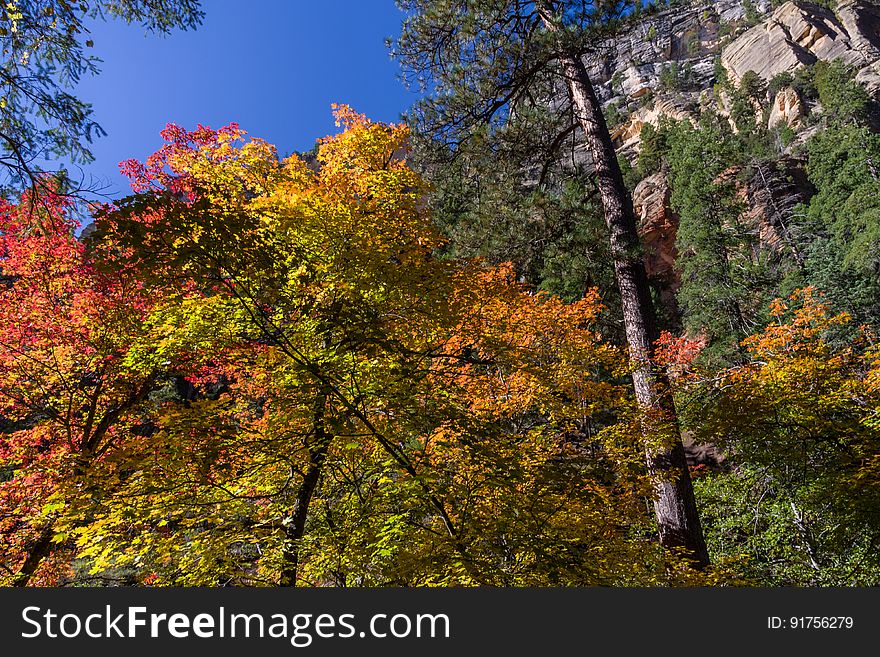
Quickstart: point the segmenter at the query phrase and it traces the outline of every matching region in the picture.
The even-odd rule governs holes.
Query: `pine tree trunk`
[[[654,505],[661,545],[670,549],[684,550],[697,565],[703,566],[709,562],[676,415],[665,373],[652,363],[653,345],[659,335],[637,232],[637,224],[631,198],[625,186],[610,135],[586,68],[579,56],[567,52],[560,39],[560,51],[557,55],[577,116],[593,159],[598,189],[609,231],[610,251],[621,296],[626,335],[633,368],[632,375],[636,399],[646,418],[643,428],[647,468],[654,485]],[[546,0],[539,3],[539,14],[548,31],[559,34],[552,7]],[[663,427],[672,428],[668,433]]]
[[[318,484],[330,441],[330,437],[326,430],[324,412],[328,397],[322,394],[316,399],[313,416],[313,434],[307,445],[309,456],[309,464],[305,475],[297,491],[292,512],[281,521],[284,532],[284,541],[282,547],[282,562],[279,586],[296,586],[299,566],[299,543],[304,535],[310,503]]]

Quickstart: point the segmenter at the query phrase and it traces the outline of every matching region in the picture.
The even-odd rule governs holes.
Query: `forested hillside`
[[[402,31],[390,46],[404,79],[423,94],[398,125],[375,122],[345,105],[333,106],[339,133],[319,140],[312,152],[286,157],[236,125],[189,130],[169,123],[153,156],[121,164],[133,194],[88,207],[89,229],[80,234],[83,202],[65,177],[34,169],[15,149],[29,140],[77,141],[80,119],[62,139],[54,128],[38,135],[4,99],[3,129],[10,181],[0,211],[0,580],[4,585],[399,586],[873,586],[880,581],[880,5],[868,0],[771,3],[730,0],[646,4],[539,0],[400,0]],[[163,29],[196,24],[191,3],[166,2]],[[32,24],[26,7],[2,10],[17,30],[0,34],[16,46]]]
[[[661,333],[659,356],[669,368],[705,534],[715,560],[734,559],[743,573],[764,584],[876,582],[877,500],[865,485],[876,445],[875,333],[880,323],[880,196],[877,92],[880,87],[880,7],[868,2],[755,4],[730,0],[649,6],[611,22],[600,19],[578,34],[573,14],[569,26],[591,77],[635,212],[643,260]],[[606,229],[606,216],[576,104],[550,66],[543,72],[538,54],[512,67],[497,23],[493,34],[480,15],[456,37],[473,39],[461,56],[476,52],[468,67],[423,66],[429,43],[452,59],[451,36],[431,31],[442,20],[426,11],[405,33],[401,56],[413,72],[430,73],[442,92],[423,102],[411,116],[419,137],[417,157],[435,186],[432,197],[433,218],[450,239],[444,250],[455,256],[482,256],[491,262],[512,261],[521,280],[571,301],[596,288],[606,305],[600,328],[611,342],[625,344],[627,332]],[[493,52],[477,50],[491,36],[499,39]],[[437,3],[427,3],[453,12],[458,3]]]

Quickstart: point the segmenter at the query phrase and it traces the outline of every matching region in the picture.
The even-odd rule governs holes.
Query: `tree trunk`
[[[329,446],[331,436],[327,433],[324,418],[325,407],[328,399],[326,394],[320,394],[316,400],[313,415],[313,436],[306,446],[309,454],[309,464],[305,475],[297,491],[293,508],[290,514],[281,521],[284,532],[284,541],[282,547],[282,564],[279,586],[296,586],[298,574],[299,556],[299,543],[304,535],[310,502],[317,487]]]
[[[609,233],[610,251],[621,296],[626,335],[633,368],[632,375],[636,399],[646,418],[643,428],[647,468],[654,486],[654,505],[661,543],[664,547],[685,551],[698,566],[709,564],[709,558],[702,532],[675,411],[665,373],[654,365],[652,360],[654,343],[659,336],[644,264],[639,246],[636,220],[630,196],[626,189],[609,132],[587,71],[580,57],[568,51],[560,39],[558,58],[581,127],[594,162],[597,184]],[[558,35],[559,30],[551,4],[545,0],[539,0],[538,12],[547,30]],[[670,435],[661,436],[664,426],[671,428]]]
[[[13,587],[26,587],[39,566],[51,551],[51,540],[54,533],[54,522],[41,531],[22,565],[12,581]]]

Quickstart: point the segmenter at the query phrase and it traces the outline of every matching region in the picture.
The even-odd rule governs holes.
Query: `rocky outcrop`
[[[679,217],[670,207],[670,190],[666,173],[661,171],[642,180],[633,191],[633,202],[638,221],[640,239],[644,249],[644,257],[646,272],[660,295],[660,299],[670,316],[677,315],[675,295],[680,285],[680,278],[675,266],[677,256],[676,241]]]
[[[670,190],[665,172],[658,172],[642,180],[633,191],[633,203],[638,220],[639,232],[644,244],[652,246],[646,265],[648,275],[653,278],[667,276],[671,271],[676,260],[675,243],[679,218],[669,207]]]
[[[689,93],[696,98],[701,90],[711,87],[715,79],[714,61],[722,46],[721,27],[735,32],[745,29],[743,0],[708,0],[678,5],[664,11],[645,15],[628,29],[597,45],[594,51],[584,58],[600,100],[607,105],[635,110],[646,97],[662,91],[661,75],[672,63],[688,69],[690,88]],[[760,13],[769,11],[769,0],[759,0],[753,4]]]
[[[803,160],[790,157],[784,157],[772,163],[757,163],[747,185],[742,191],[743,200],[748,209],[744,217],[745,223],[756,227],[760,242],[773,250],[788,253],[796,263],[803,264],[803,254],[799,251],[797,238],[790,232],[790,221],[794,208],[801,203],[806,203],[815,192],[806,175]]]
[[[784,124],[791,128],[796,128],[800,126],[802,119],[806,113],[804,105],[797,91],[791,87],[783,87],[776,95],[772,102],[768,118],[768,128],[772,129]]]
[[[640,108],[631,114],[626,121],[611,130],[611,136],[616,148],[621,151],[638,145],[642,128],[646,123],[657,127],[663,119],[696,121],[696,116],[670,99],[659,99],[649,107]]]
[[[736,85],[748,71],[754,71],[767,83],[780,73],[792,71],[820,60],[842,59],[857,69],[856,79],[873,94],[880,94],[880,7],[875,0],[842,0],[834,10],[802,0],[793,0],[773,9],[766,0],[752,3],[761,22],[748,28],[743,0],[709,0],[679,5],[645,16],[623,32],[597,46],[585,60],[608,116],[620,117],[611,129],[616,146],[629,158],[638,152],[639,133],[644,123],[656,124],[663,115],[678,119],[694,117],[699,108],[710,107],[726,115],[723,89],[713,92],[717,70],[715,58],[719,58],[731,82]],[[755,107],[758,119],[770,118],[770,126],[802,127],[801,118],[810,111],[793,89],[780,91],[768,108]],[[677,77],[669,75],[670,70],[677,70]]]
[[[584,60],[607,114],[624,118],[611,127],[616,145],[631,157],[637,153],[639,132],[645,123],[655,124],[662,115],[681,120],[695,116],[698,107],[716,104],[711,92],[716,79],[716,60],[724,44],[747,28],[744,0],[704,0],[675,6],[660,12],[647,14],[625,31],[598,45]],[[752,3],[759,15],[770,12],[770,0],[757,0]]]
[[[761,23],[751,28],[723,49],[721,60],[731,80],[736,83],[749,71],[753,71],[767,82],[780,73],[791,72],[820,60],[830,61],[839,58],[857,68],[863,82],[874,85],[880,82],[880,7],[865,0],[845,0],[839,4],[834,12],[824,7],[799,0],[784,3]]]
[[[595,51],[585,60],[594,83],[605,84],[612,80],[616,72],[622,72],[630,66],[640,67],[674,61],[697,61],[713,57],[719,50],[722,40],[720,36],[722,25],[729,29],[733,26],[744,25],[746,11],[743,0],[704,0],[675,6],[660,12],[645,15],[632,27],[597,45]],[[757,0],[751,3],[760,15],[770,10],[770,0]],[[659,71],[655,68],[651,74],[659,75]],[[606,87],[604,93],[612,91]]]
[[[796,263],[803,264],[803,254],[799,251],[796,236],[790,232],[790,218],[795,207],[800,203],[807,202],[815,191],[806,178],[802,160],[785,156],[776,162],[756,164],[746,183],[737,183],[740,197],[746,210],[742,218],[743,224],[754,230],[760,243],[772,251],[788,253]],[[676,314],[676,293],[680,285],[680,277],[676,265],[677,256],[676,239],[680,218],[670,207],[670,189],[666,173],[662,171],[647,177],[637,184],[633,192],[633,205],[638,219],[639,233],[643,247],[646,271],[670,317]],[[737,167],[732,167],[722,175],[734,180],[742,171]]]
[[[822,60],[843,59],[858,69],[857,79],[876,95],[880,90],[880,4],[875,0],[842,0],[834,11],[802,0],[793,0],[773,9],[767,1],[754,2],[760,22],[749,28],[743,0],[710,0],[679,5],[641,18],[624,33],[597,46],[595,51],[585,59],[608,116],[620,117],[610,129],[618,153],[633,162],[639,151],[641,129],[648,124],[656,126],[665,118],[694,121],[700,110],[707,107],[724,114],[732,102],[724,88],[715,87],[718,59],[735,85],[751,69],[767,83],[777,75]],[[808,200],[812,193],[800,160],[784,156],[776,162],[756,165],[739,188],[747,212],[741,219],[754,229],[762,244],[776,252],[788,251],[797,263],[803,260],[788,226],[794,206]],[[679,283],[674,265],[678,217],[669,207],[669,187],[664,174],[655,174],[638,183],[633,196],[650,277],[672,304]],[[754,99],[756,118],[772,129],[787,126],[796,131],[799,144],[816,128],[803,119],[812,109],[793,87],[782,87],[773,98]],[[573,150],[576,163],[588,162],[589,156],[579,144]],[[685,76],[670,83],[668,71],[673,66]]]

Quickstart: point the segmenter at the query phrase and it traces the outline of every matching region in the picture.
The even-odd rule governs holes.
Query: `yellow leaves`
[[[41,510],[41,516],[49,517],[58,512],[63,510],[65,506],[64,500],[58,500],[56,496],[55,501],[44,504]]]
[[[408,198],[411,205],[425,189],[425,184],[405,163],[408,135],[407,126],[373,123],[347,106],[334,106],[337,124],[346,128],[343,133],[322,140],[319,144],[318,159],[321,163],[320,177],[326,189],[332,193],[343,194],[357,199],[368,208],[376,208],[386,213],[401,200]]]
[[[831,316],[825,303],[818,299],[814,290],[808,289],[796,292],[791,298],[792,304],[775,301],[772,310],[778,322],[767,327],[764,332],[748,338],[742,343],[748,347],[755,360],[750,366],[731,370],[725,379],[738,386],[756,386],[778,401],[778,406],[794,404],[804,416],[804,421],[811,417],[816,429],[870,391],[873,383],[870,367],[866,367],[873,357],[870,350],[861,354],[853,346],[833,346],[827,342],[828,331],[847,324],[851,319],[845,312]],[[787,322],[783,317],[789,312],[793,315]]]
[[[880,396],[880,345],[870,349],[866,352],[864,360],[868,365],[868,369],[865,377],[865,381],[869,391],[872,394]]]
[[[6,2],[5,9],[6,17],[10,22],[10,28],[13,33],[18,32],[18,23],[24,19],[24,14],[15,2]]]
[[[578,583],[631,578],[617,552],[629,557],[626,531],[642,524],[638,478],[624,456],[632,446],[596,433],[629,406],[628,387],[617,379],[628,367],[622,352],[604,343],[595,327],[602,303],[594,290],[572,305],[519,284],[512,266],[439,260],[433,250],[441,243],[425,210],[423,180],[405,164],[407,128],[374,123],[343,106],[336,114],[345,131],[319,144],[319,172],[295,155],[279,164],[272,147],[239,131],[168,131],[174,145],[153,162],[174,174],[165,178],[149,170],[170,194],[158,195],[159,219],[145,217],[140,229],[165,259],[162,275],[172,282],[169,297],[149,307],[141,336],[124,353],[123,365],[136,372],[197,372],[224,387],[215,399],[170,403],[171,393],[144,411],[146,431],[132,434],[99,472],[113,494],[97,501],[78,545],[100,568],[127,562],[152,571],[161,583],[215,583],[221,576],[276,579],[282,536],[278,529],[313,458],[316,436],[329,436],[323,470],[309,510],[309,534],[302,540],[302,566],[317,583],[352,563],[367,582],[408,582],[544,582],[557,565]],[[463,558],[450,533],[475,552],[478,566]],[[582,554],[596,554],[595,572],[583,573]],[[154,251],[146,248],[144,266],[155,267]]]
[[[510,264],[494,268],[471,267],[458,272],[452,303],[461,317],[455,334],[446,349],[462,352],[463,359],[459,368],[474,411],[497,417],[514,415],[532,410],[560,422],[586,419],[596,411],[616,408],[629,396],[624,388],[608,384],[601,378],[622,372],[625,363],[619,351],[602,342],[594,328],[595,319],[601,310],[598,295],[592,292],[579,302],[568,304],[543,293],[533,294],[523,286],[516,283]]]
[[[223,348],[240,341],[235,319],[239,314],[239,308],[220,295],[211,297],[195,296],[156,306],[144,321],[145,331],[132,344],[123,360],[124,365],[134,371],[155,371],[184,358],[193,362],[210,357]]]
[[[850,318],[845,314],[832,315],[813,289],[795,293],[788,302],[776,301],[772,309],[776,322],[744,342],[752,355],[752,361],[716,375],[704,383],[695,382],[692,390],[708,402],[697,405],[704,409],[696,419],[695,428],[700,438],[746,454],[751,463],[768,467],[789,476],[788,468],[800,467],[829,489],[880,484],[875,475],[880,445],[877,348],[866,346],[867,339],[841,341],[833,332],[846,328]]]

